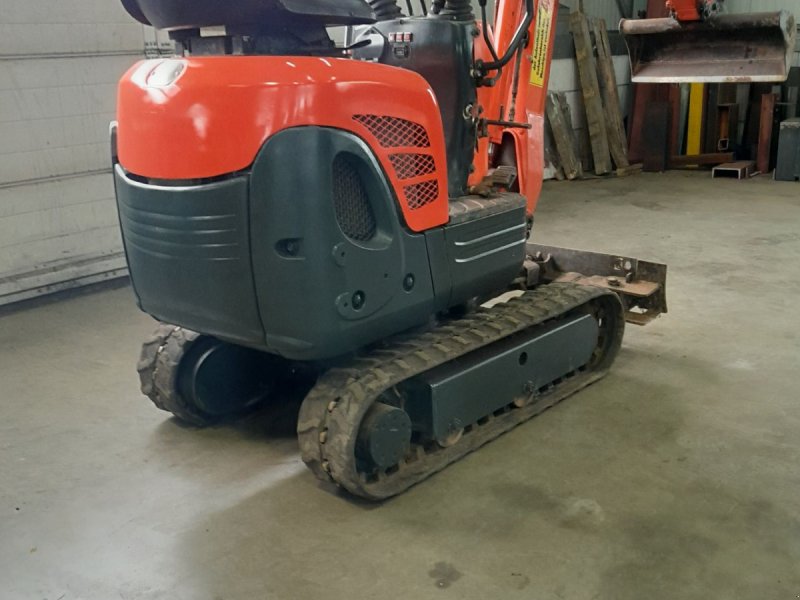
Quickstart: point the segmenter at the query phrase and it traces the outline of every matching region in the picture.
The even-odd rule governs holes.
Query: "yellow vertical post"
[[[687,155],[696,155],[701,153],[701,147],[704,111],[704,89],[705,85],[702,83],[692,83],[690,86],[689,111],[687,133]]]

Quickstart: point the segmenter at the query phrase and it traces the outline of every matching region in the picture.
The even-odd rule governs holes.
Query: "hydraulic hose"
[[[460,21],[465,21],[474,20],[474,13],[473,13],[471,0],[446,0],[444,6],[438,14],[442,16],[448,16]]]
[[[524,18],[518,27],[508,47],[500,59],[484,63],[483,66],[487,71],[501,68],[507,64],[514,56],[521,44],[523,44],[526,38],[528,29],[533,19],[534,13],[534,4],[533,0],[526,0],[526,13]]]
[[[403,16],[401,10],[397,4],[397,0],[368,0],[368,2],[376,16],[376,21],[383,21],[396,19]]]

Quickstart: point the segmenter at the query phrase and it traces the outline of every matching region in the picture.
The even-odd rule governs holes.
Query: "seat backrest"
[[[354,25],[374,22],[375,18],[371,8],[364,0],[228,0],[224,2],[217,0],[121,0],[128,13],[140,22],[165,30],[193,29],[202,27],[225,26],[234,29],[260,29],[282,23],[296,23],[307,20],[326,25]]]

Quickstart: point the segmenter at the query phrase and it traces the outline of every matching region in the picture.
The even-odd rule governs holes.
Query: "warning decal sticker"
[[[539,87],[543,87],[547,65],[549,50],[553,11],[553,5],[552,0],[541,0],[537,13],[534,36],[534,43],[531,58],[532,63],[530,75],[530,84]]]

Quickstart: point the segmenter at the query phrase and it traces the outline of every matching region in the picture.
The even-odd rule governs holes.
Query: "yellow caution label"
[[[539,87],[544,87],[545,76],[548,61],[551,32],[553,19],[552,18],[554,9],[552,0],[541,0],[537,11],[534,32],[534,40],[531,58],[530,84]]]

